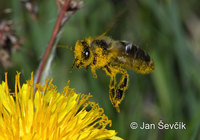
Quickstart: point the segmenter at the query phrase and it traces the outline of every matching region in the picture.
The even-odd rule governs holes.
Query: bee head
[[[89,44],[89,39],[84,39],[86,40],[77,41],[76,43],[74,52],[75,58],[74,64],[78,67],[76,68],[86,67],[90,65],[92,61],[93,57],[93,55],[91,51],[91,48]]]

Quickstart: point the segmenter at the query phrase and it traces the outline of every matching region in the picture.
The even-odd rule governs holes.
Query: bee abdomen
[[[135,59],[140,59],[146,61],[144,62],[149,62],[150,60],[150,56],[143,50],[139,48],[138,49],[136,53]]]
[[[153,71],[154,69],[154,62],[152,61],[150,56],[143,50],[135,45],[134,45],[130,43],[125,42],[121,42],[121,43],[124,47],[124,52],[126,56],[130,61],[131,68],[136,71],[143,74],[149,73]]]
[[[140,59],[144,61],[149,62],[150,61],[150,57],[145,51],[134,45],[130,43],[131,44],[126,44],[125,49],[125,54],[128,56],[132,57],[137,60],[138,59]]]

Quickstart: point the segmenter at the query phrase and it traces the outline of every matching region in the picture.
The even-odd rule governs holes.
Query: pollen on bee
[[[150,56],[143,50],[135,45],[132,44],[125,41],[116,41],[106,36],[102,35],[98,37],[89,37],[85,39],[80,41],[78,40],[76,43],[74,51],[75,60],[74,62],[78,68],[84,67],[86,68],[91,67],[91,71],[95,79],[96,77],[97,79],[96,69],[103,69],[105,72],[110,78],[109,90],[109,94],[110,100],[111,102],[118,112],[120,111],[119,106],[123,99],[129,83],[129,76],[126,69],[131,69],[137,72],[142,74],[146,74],[151,72],[155,69],[154,63]],[[121,78],[117,85],[116,74],[117,76],[117,74],[121,74]]]

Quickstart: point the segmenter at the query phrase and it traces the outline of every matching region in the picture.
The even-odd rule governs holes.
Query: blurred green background
[[[142,139],[153,140],[167,139],[186,140],[191,139],[193,140],[200,139],[200,47],[200,1],[196,0],[135,0],[85,0],[84,5],[66,24],[58,44],[69,46],[74,46],[77,40],[81,40],[89,36],[95,37],[103,33],[112,25],[107,35],[116,40],[126,40],[138,45],[151,55],[155,63],[155,70],[152,74],[144,75],[138,74],[131,70],[127,70],[130,75],[130,82],[128,90],[125,97],[120,106],[121,112],[119,113],[113,108],[109,99],[109,78],[102,69],[97,71],[98,79],[93,78],[90,70],[80,69],[74,68],[70,74],[70,69],[74,59],[73,52],[68,49],[57,48],[50,72],[49,77],[55,79],[53,83],[57,85],[60,92],[69,79],[71,81],[70,87],[76,89],[76,92],[89,93],[93,94],[92,100],[98,103],[104,109],[106,114],[113,123],[112,128],[118,132],[118,136],[128,140]],[[13,9],[11,14],[1,14],[0,20],[13,20],[15,26],[16,34],[22,41],[21,49],[17,51],[12,51],[11,56],[13,66],[6,69],[0,64],[0,79],[3,80],[5,71],[9,71],[9,81],[11,88],[14,84],[14,76],[18,70],[22,73],[21,80],[25,81],[30,78],[30,74],[33,70],[35,74],[38,67],[44,51],[47,45],[54,27],[57,16],[57,8],[55,0],[41,0],[36,1],[39,11],[39,16],[38,20],[33,20],[22,3],[17,0],[10,0],[6,1],[0,0],[0,12],[7,8]],[[157,124],[161,120],[166,123],[182,122],[186,124],[186,130],[159,130],[158,128],[150,130],[143,130],[139,129],[133,130],[130,127],[130,123],[134,121],[140,125],[144,122]]]

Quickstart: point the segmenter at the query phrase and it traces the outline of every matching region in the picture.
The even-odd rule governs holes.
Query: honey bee
[[[107,36],[103,35],[100,35],[102,36],[91,38],[93,37],[89,37],[85,39],[80,41],[78,40],[75,45],[74,54],[75,59],[73,65],[76,65],[77,68],[82,68],[82,67],[86,68],[91,67],[91,71],[94,77],[97,78],[96,69],[100,69],[104,70],[107,75],[110,76],[109,93],[109,97],[111,102],[118,112],[120,112],[119,105],[122,101],[125,95],[125,91],[127,90],[129,82],[129,74],[128,74],[126,69],[131,69],[139,73],[143,74],[147,74],[153,71],[155,67],[154,64],[153,60],[151,58],[145,51],[133,44],[125,41],[116,41]],[[118,74],[122,74],[121,78],[117,85],[116,76]]]

